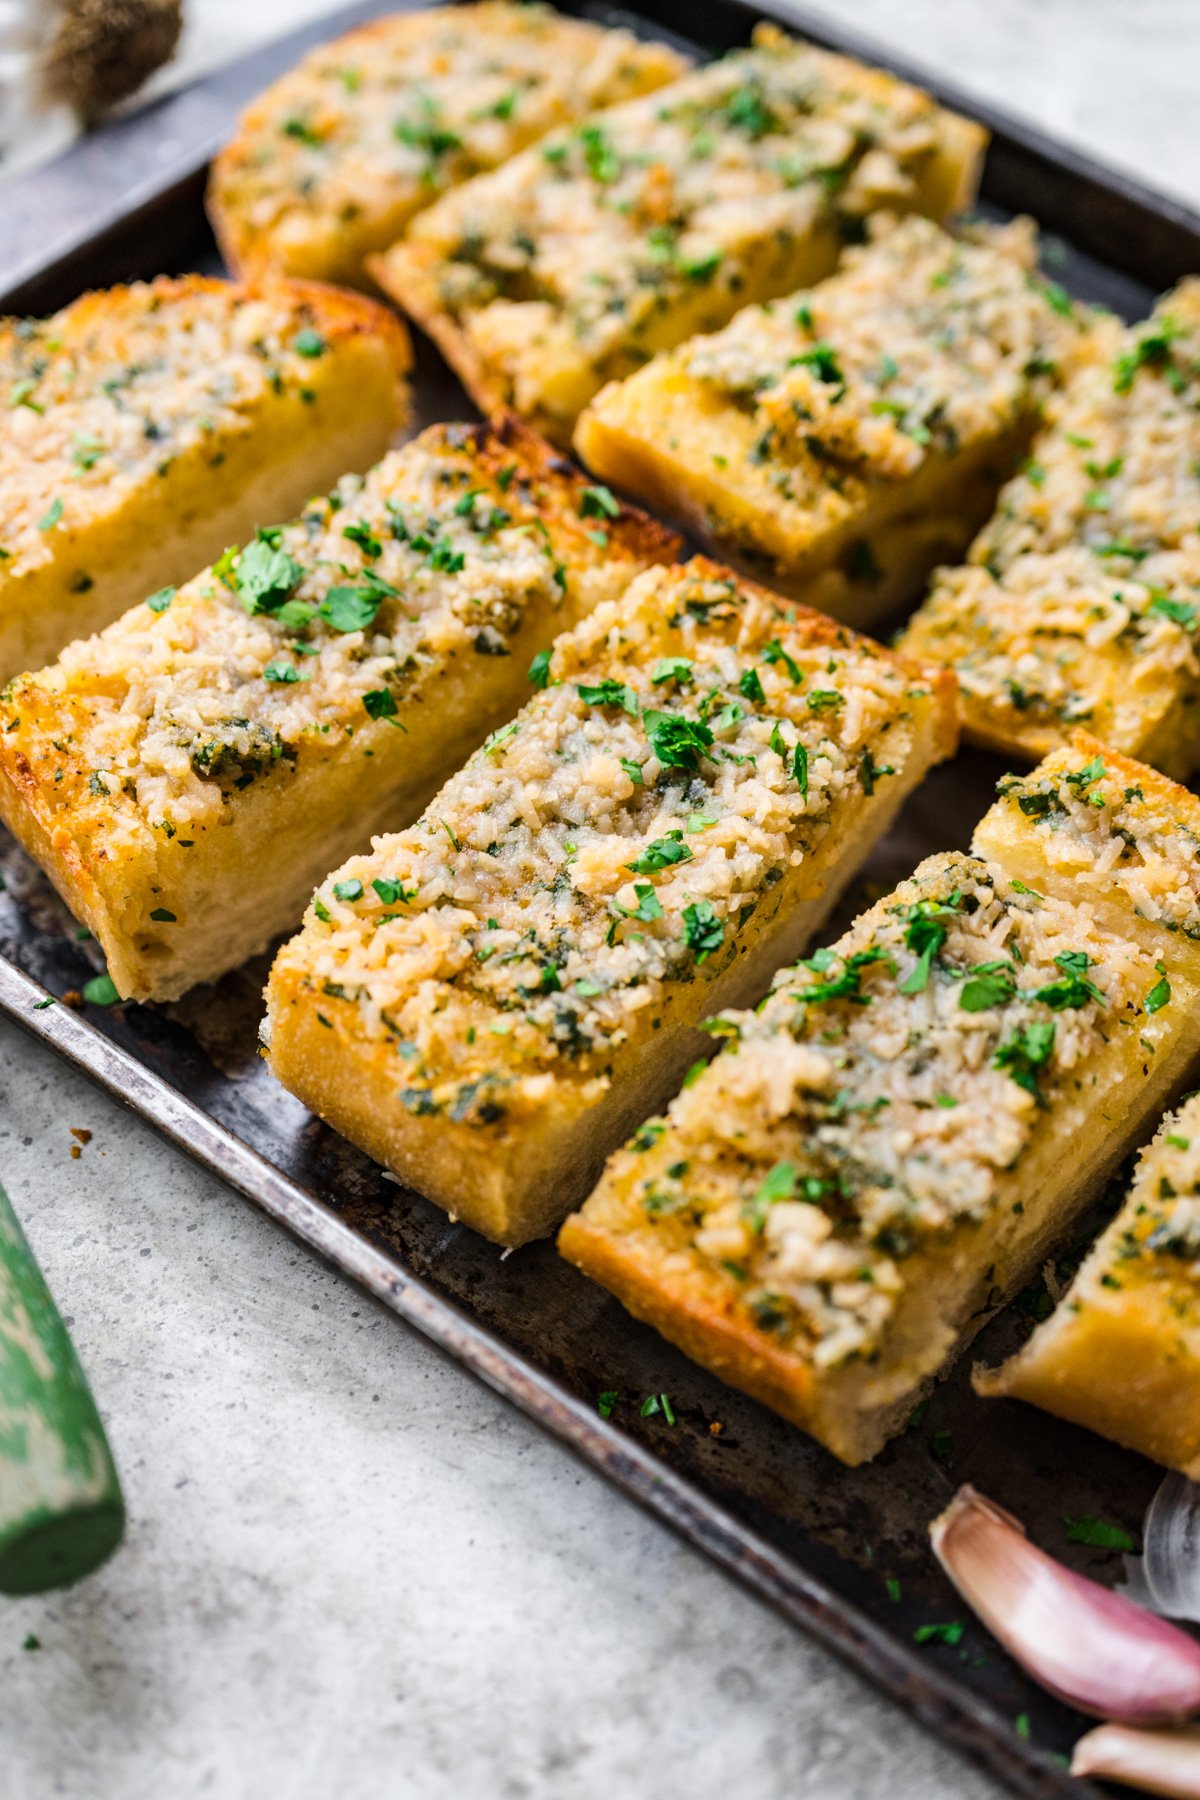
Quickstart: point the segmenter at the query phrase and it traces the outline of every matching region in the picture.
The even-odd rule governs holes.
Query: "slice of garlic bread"
[[[385,452],[407,414],[408,337],[404,328],[383,306],[318,285],[274,280],[246,287],[191,275],[88,294],[48,320],[0,320],[0,680],[43,663],[68,642],[105,626],[129,606],[166,584],[181,582],[262,521],[287,515],[348,470],[363,470]]]
[[[1149,945],[1134,932],[1134,907],[1097,917],[1088,883],[1035,886],[978,851],[932,857],[834,944],[783,976],[760,1012],[726,1015],[727,1047],[661,1119],[643,1126],[560,1236],[561,1251],[696,1359],[790,1418],[851,1464],[875,1454],[989,1308],[1024,1283],[1182,1078],[1200,1046],[1200,985],[1166,929]],[[1085,871],[1115,856],[1124,841],[1107,807],[1085,822],[1065,819]],[[1200,800],[1176,788],[1176,824],[1190,834],[1200,828]]]
[[[976,1370],[973,1383],[980,1394],[1022,1399],[1089,1428],[1195,1479],[1200,1477],[1200,1096],[1195,1095],[1163,1120],[1152,1143],[1142,1152],[1127,1198],[1082,1265],[1066,1295],[1021,1350],[995,1371]]]
[[[638,41],[630,32],[565,17],[540,6],[481,0],[481,4],[411,11],[375,20],[316,50],[256,99],[242,116],[235,137],[214,161],[208,196],[209,213],[229,267],[244,275],[272,271],[362,285],[365,256],[394,242],[412,216],[448,188],[497,165],[553,127],[670,82],[687,67],[686,60],[665,45]]]
[[[957,240],[926,218],[872,220],[868,245],[848,251],[836,273],[814,288],[743,310],[716,335],[697,337],[600,393],[580,418],[574,441],[585,462],[605,479],[674,517],[741,567],[851,624],[868,624],[918,596],[936,563],[963,555],[1031,437],[1044,398],[1084,327],[1084,318],[1035,279],[1035,239],[1026,221]]]
[[[0,693],[0,814],[101,943],[122,996],[168,999],[233,967],[297,921],[319,877],[378,830],[406,824],[489,728],[520,704],[530,655],[679,544],[664,528],[614,502],[520,426],[434,426],[363,477],[347,477],[290,525],[267,529],[183,587],[151,597],[100,635],[70,646],[54,666],[16,680]]]
[[[1200,985],[1200,811],[1181,804],[1181,788],[1166,776],[1109,749],[1085,732],[1074,732],[1069,746],[1050,753],[1034,771],[1001,779],[997,800],[975,830],[974,850],[1040,892],[1078,900],[1113,929],[1126,932],[1151,950],[1169,940],[1172,963]]]
[[[514,1245],[551,1230],[593,1181],[608,1150],[672,1090],[707,1042],[696,1027],[711,1010],[761,995],[778,963],[801,948],[923,772],[952,749],[953,693],[869,642],[699,559],[681,568],[654,570],[566,637],[536,672],[544,690],[441,790],[418,825],[353,859],[322,885],[301,933],[279,952],[268,987],[268,1059],[281,1080],[318,1113],[425,1194],[496,1241]]]
[[[1181,777],[1200,764],[1200,282],[1193,278],[1163,298],[1151,319],[1126,331],[1110,319],[1095,334],[1088,359],[1048,407],[1048,421],[1025,468],[1003,491],[995,515],[973,545],[966,566],[942,571],[904,638],[912,653],[941,660],[958,673],[967,735],[983,744],[1035,758],[1083,723],[1107,744]]]
[[[752,44],[656,93],[597,113],[443,198],[414,221],[406,238],[370,265],[380,283],[431,333],[484,410],[511,406],[564,446],[580,411],[606,382],[627,376],[658,351],[725,324],[741,307],[818,280],[831,270],[844,243],[861,237],[865,216],[878,209],[946,216],[971,199],[987,134],[889,75],[791,40],[772,26],[760,26]]]

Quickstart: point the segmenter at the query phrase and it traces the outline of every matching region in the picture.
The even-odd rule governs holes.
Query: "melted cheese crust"
[[[393,242],[411,216],[449,188],[502,162],[554,126],[671,81],[687,63],[666,45],[639,42],[631,33],[562,17],[539,6],[484,0],[478,5],[410,12],[374,21],[314,51],[257,99],[241,118],[236,135],[215,161],[207,203],[227,260],[241,274],[271,270],[359,284],[364,256]]]
[[[583,479],[518,427],[439,426],[392,454],[366,477],[347,477],[292,524],[269,529],[185,586],[135,608],[101,635],[69,646],[54,667],[13,681],[0,697],[0,803],[11,826],[38,852],[104,943],[113,977],[125,991],[161,991],[134,948],[159,942],[165,988],[200,979],[180,947],[194,930],[224,968],[248,954],[232,927],[225,945],[218,926],[171,902],[172,882],[193,880],[216,842],[231,854],[236,824],[256,807],[278,808],[286,830],[293,788],[319,809],[320,787],[349,762],[358,770],[360,810],[324,822],[332,854],[403,803],[415,770],[426,791],[515,697],[530,649],[622,588],[649,561],[675,552],[676,540],[640,515],[625,511],[599,531],[588,515]],[[267,877],[250,859],[228,875],[230,919],[262,880],[260,944],[289,921]],[[92,890],[96,878],[121,886],[117,915]],[[277,872],[288,907],[295,870]],[[172,915],[157,933],[149,922],[163,908]],[[191,874],[175,869],[183,846]],[[310,833],[320,818],[292,822]]]
[[[849,1461],[874,1453],[977,1312],[1027,1276],[1031,1258],[1068,1221],[1200,1037],[1193,963],[1175,956],[1169,932],[1140,942],[1128,897],[1118,918],[1102,917],[1083,888],[1033,886],[979,855],[932,857],[831,947],[779,977],[773,998],[757,1012],[725,1015],[729,1044],[704,1074],[612,1160],[599,1189],[563,1231],[561,1248],[694,1354],[797,1420]],[[1081,866],[1104,860],[1097,837],[1120,832],[1105,809],[1096,807],[1075,840]],[[1077,750],[1071,771],[1084,791],[1104,779]],[[1178,789],[1179,820],[1195,827],[1198,803]]]
[[[1048,422],[1024,471],[1005,488],[993,519],[973,546],[966,566],[944,571],[905,637],[911,652],[952,663],[961,682],[966,728],[981,741],[1035,755],[1064,740],[1080,722],[1116,748],[1182,776],[1195,767],[1200,689],[1200,281],[1190,279],[1161,300],[1150,320],[1124,331],[1112,320],[1100,327],[1089,360],[1048,408]]]
[[[871,220],[869,245],[848,251],[836,273],[815,288],[742,310],[721,333],[693,339],[597,397],[580,420],[575,440],[586,461],[601,474],[674,514],[734,555],[834,612],[854,619],[908,598],[938,554],[962,554],[1033,426],[1053,380],[1076,349],[1084,319],[1035,277],[1035,240],[1027,220],[955,240],[927,219]],[[907,540],[920,535],[925,567],[914,569],[885,539],[898,515]],[[831,578],[813,588],[836,558],[838,579],[859,592],[833,596]],[[976,476],[970,496],[957,492],[967,468]]]
[[[382,306],[317,285],[274,279],[247,287],[190,275],[89,294],[49,319],[0,321],[0,677],[44,659],[69,639],[97,628],[160,583],[186,578],[271,502],[291,508],[347,467],[365,467],[386,449],[407,410],[408,337]]]
[[[1200,1465],[1200,1096],[1193,1095],[1178,1111],[1164,1117],[1153,1141],[1142,1153],[1125,1200],[1084,1261],[1068,1293],[1022,1349],[999,1370],[975,1373],[980,1393],[1021,1397],[1195,1477]]]
[[[471,1158],[507,1166],[527,1208],[537,1181],[521,1135],[536,1136],[548,1114],[571,1118],[591,1158],[589,1113],[618,1088],[655,1081],[647,1061],[683,1022],[691,1027],[772,919],[776,938],[791,909],[844,879],[882,827],[885,790],[905,791],[944,746],[945,696],[878,648],[701,562],[651,572],[555,646],[544,690],[435,797],[422,821],[346,865],[322,884],[303,933],[280,953],[272,978],[271,1056],[290,1086],[287,1036],[298,1029],[294,1009],[327,1016],[332,1036],[319,1073],[326,1116],[339,1116],[329,1094],[353,1088],[352,1061],[373,1048],[388,1065],[397,1134],[406,1111],[457,1138],[456,1187],[443,1202],[473,1220]],[[696,1049],[690,1039],[673,1053],[684,1067]]]
[[[655,94],[596,115],[449,195],[414,221],[407,240],[373,265],[381,284],[433,330],[453,363],[485,405],[510,404],[564,442],[576,415],[604,382],[630,373],[656,351],[726,322],[740,306],[823,276],[872,210],[925,210],[939,217],[970,197],[982,135],[936,107],[928,96],[881,73],[793,41],[763,25],[751,49],[738,51]]]
[[[386,313],[363,302],[337,297],[342,315],[327,316],[322,303],[335,298],[321,289],[279,281],[256,289],[190,276],[89,294],[49,319],[0,321],[0,584],[51,562],[59,544],[111,515],[150,480],[167,480],[174,460],[198,449],[206,453],[212,481],[218,483],[230,440],[254,432],[273,397],[308,390],[315,404],[339,336],[386,328]]]

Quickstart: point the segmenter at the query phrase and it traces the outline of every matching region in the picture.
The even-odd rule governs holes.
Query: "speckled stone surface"
[[[225,1190],[9,1026],[0,1024],[0,1171],[72,1329],[108,1423],[130,1506],[129,1540],[109,1568],[66,1596],[0,1604],[0,1792],[5,1800],[382,1800],[694,1800],[736,1792],[739,1800],[983,1800],[999,1791],[398,1323],[373,1308]],[[1200,5],[1184,0],[854,0],[854,24],[1163,186],[1200,201],[1200,142],[1190,85],[1200,61]],[[195,60],[319,9],[281,1],[192,0]],[[70,1155],[72,1125],[94,1133],[77,1160]]]

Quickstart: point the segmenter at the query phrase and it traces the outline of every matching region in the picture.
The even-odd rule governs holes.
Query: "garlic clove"
[[[1017,1520],[969,1486],[964,1486],[930,1529],[935,1555],[960,1594],[1010,1653],[1042,1685],[1065,1702],[1090,1715],[1134,1725],[1175,1725],[1200,1712],[1200,1643],[1176,1627],[1138,1607],[1124,1597],[1063,1566],[1031,1543]]]
[[[1075,1744],[1070,1773],[1080,1777],[1093,1775],[1173,1800],[1200,1800],[1200,1729],[1148,1730],[1107,1723],[1092,1730]]]

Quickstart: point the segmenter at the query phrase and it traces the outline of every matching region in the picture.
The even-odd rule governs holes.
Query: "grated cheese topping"
[[[1116,1054],[1150,1063],[1165,1032],[1161,975],[1150,952],[1105,930],[1084,907],[1021,890],[980,858],[944,854],[930,859],[836,942],[777,978],[776,991],[760,1012],[722,1015],[731,1042],[705,1073],[673,1103],[667,1118],[642,1126],[587,1209],[600,1224],[623,1189],[640,1201],[640,1231],[654,1231],[663,1251],[716,1274],[746,1321],[827,1369],[876,1352],[908,1281],[907,1260],[966,1226],[982,1224],[1013,1204],[1010,1178],[1024,1155],[1054,1124],[1056,1108],[1090,1089],[1100,1098]]]
[[[782,494],[846,511],[868,482],[912,478],[932,453],[951,458],[963,447],[1002,436],[1032,412],[1048,392],[1061,353],[1079,334],[1080,323],[1069,303],[1035,277],[1035,236],[1027,220],[957,241],[924,217],[893,220],[873,218],[869,245],[848,251],[836,274],[809,290],[742,311],[720,334],[693,339],[676,354],[682,370],[750,414],[758,428],[750,458],[771,465]]]
[[[438,203],[415,222],[410,235],[446,258],[438,273],[441,303],[471,330],[485,354],[511,376],[518,410],[533,410],[560,355],[595,386],[630,373],[654,350],[729,319],[743,298],[788,285],[797,250],[820,228],[856,241],[867,213],[880,208],[902,211],[917,204],[919,176],[940,149],[940,112],[927,94],[761,26],[750,49],[737,51],[652,95],[617,106],[547,140]],[[530,339],[539,346],[541,369],[529,360]]]
[[[561,607],[566,617],[621,589],[644,558],[629,555],[619,522],[589,520],[584,484],[559,477],[557,490],[520,451],[483,427],[442,425],[390,455],[365,477],[348,476],[293,523],[266,529],[178,591],[165,590],[97,636],[71,645],[48,671],[16,679],[0,697],[0,718],[9,743],[39,763],[49,804],[79,816],[90,806],[112,847],[147,820],[168,836],[217,820],[233,795],[272,771],[284,775],[302,756],[323,757],[356,738],[368,756],[373,731],[422,729],[420,718],[401,716],[458,658],[505,657],[532,604]],[[564,511],[564,492],[583,516]]]
[[[339,1003],[355,1010],[354,1031],[395,1046],[401,1100],[414,1110],[482,1125],[544,1104],[556,1079],[579,1080],[586,1097],[603,1091],[617,1049],[659,1026],[662,1006],[682,984],[723,971],[737,957],[742,928],[788,870],[798,869],[845,820],[845,807],[903,769],[914,745],[914,713],[931,705],[929,688],[877,647],[775,600],[704,565],[650,571],[555,646],[542,691],[445,786],[422,821],[346,864],[321,887],[301,937],[283,950],[332,1014]]]
[[[429,204],[439,193],[481,171],[493,168],[552,127],[670,80],[687,65],[664,45],[639,43],[630,32],[564,18],[544,7],[486,0],[480,5],[404,13],[374,23],[315,50],[255,102],[234,142],[221,158],[214,178],[219,204],[236,214],[236,232],[269,237],[272,262],[301,256],[314,230],[360,230],[377,215],[389,219]]]
[[[1092,757],[1078,751],[1057,753],[1029,774],[1004,776],[998,787],[999,800],[977,831],[976,846],[984,848],[1005,814],[1019,814],[1019,830],[1035,848],[1040,862],[1067,875],[1085,871],[1090,879],[1125,899],[1136,916],[1194,941],[1200,939],[1200,831],[1194,821],[1197,809],[1179,804],[1192,796],[1164,794],[1162,781],[1144,781],[1128,763],[1107,762],[1100,746]]]
[[[1133,1183],[1119,1213],[1098,1240],[1064,1305],[1076,1314],[1098,1304],[1119,1310],[1122,1293],[1133,1286],[1152,1285],[1160,1289],[1173,1328],[1182,1332],[1200,1323],[1200,1097],[1192,1095],[1179,1110],[1165,1117],[1153,1141],[1141,1154]]]
[[[290,392],[315,403],[331,347],[323,333],[318,302],[282,284],[255,293],[220,281],[164,279],[88,296],[48,319],[0,322],[0,576],[27,573],[53,560],[59,536],[115,514],[130,493],[168,471],[174,457],[207,445],[212,469],[220,468],[230,438],[253,431],[270,396]]]
[[[1187,281],[1161,301],[1149,321],[1125,330],[1109,320],[1098,331],[1096,353],[1048,406],[1048,422],[1026,467],[1004,490],[994,517],[973,545],[966,567],[942,571],[908,638],[914,649],[952,661],[968,701],[1018,724],[1064,730],[1083,721],[1122,748],[1137,751],[1150,725],[1174,699],[1196,697],[1200,668],[1200,281]]]

